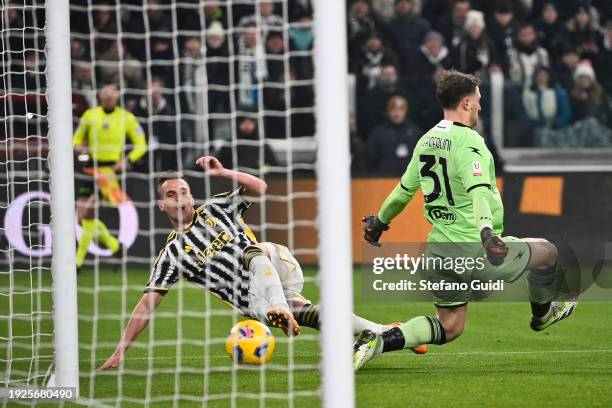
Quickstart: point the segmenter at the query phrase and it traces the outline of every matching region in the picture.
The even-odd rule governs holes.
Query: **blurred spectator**
[[[576,68],[574,75],[575,83],[570,95],[572,110],[576,121],[589,117],[595,117],[603,126],[610,126],[611,113],[606,95],[601,85],[597,82],[593,68],[588,62],[581,62]]]
[[[163,7],[161,0],[148,0],[146,12],[148,20],[148,32],[150,36],[148,44],[150,45],[149,56],[152,62],[151,67],[151,75],[162,78],[165,83],[172,88],[176,87],[173,66],[168,66],[167,62],[175,59],[178,55],[178,50],[174,50],[173,43],[174,28],[173,23],[174,19],[169,17],[170,9]]]
[[[429,78],[421,78],[418,85],[411,94],[413,96],[411,104],[411,110],[415,119],[416,124],[423,129],[429,129],[436,125],[443,117],[443,112],[440,104],[436,96],[436,85],[438,77],[443,71],[444,67],[437,67]]]
[[[568,22],[569,38],[572,44],[577,47],[577,49],[582,58],[587,58],[591,59],[596,56],[599,51],[599,46],[601,43],[601,37],[598,24],[594,21],[589,11],[589,8],[584,5],[578,6],[578,8],[574,17]]]
[[[504,1],[502,1],[496,4],[493,14],[493,17],[489,19],[486,30],[489,36],[495,45],[499,55],[500,62],[505,72],[507,72],[508,66],[508,58],[509,52],[513,45],[513,39],[516,33],[519,24],[515,21],[513,9],[511,4]]]
[[[189,46],[185,51],[191,56],[185,60],[185,64],[193,64],[194,72],[194,88],[191,95],[186,96],[191,99],[195,102],[195,106],[188,104],[189,109],[194,109],[199,116],[192,119],[199,120],[207,113],[230,113],[230,66],[229,53],[224,30],[219,22],[213,22],[206,32],[206,46],[198,52],[199,41],[190,41]],[[229,133],[230,124],[227,119],[210,117],[206,122],[200,125],[188,124],[188,129],[192,126],[198,126],[186,135],[189,139],[193,138],[199,142],[206,142],[202,128],[206,127],[213,139],[226,137]],[[198,56],[202,51],[206,57],[199,61]],[[183,72],[188,73],[191,68],[185,66]],[[191,90],[187,88],[187,93]]]
[[[104,52],[114,43],[117,36],[117,20],[115,12],[112,9],[110,5],[103,8],[96,9],[94,13],[93,24],[93,30],[92,34],[94,41],[95,50],[97,54]]]
[[[289,29],[290,43],[290,51],[308,51],[312,50],[314,41],[314,36],[312,28],[312,16],[305,14],[298,18],[297,23],[292,23]],[[289,53],[290,64],[297,80],[311,80],[314,76],[314,67],[311,55],[296,55],[296,53]]]
[[[197,91],[192,87],[195,87],[197,71],[204,63],[203,49],[199,37],[190,37],[185,40],[181,61],[180,70],[181,85],[185,87],[182,91],[182,111],[189,113],[196,113],[196,99],[198,95]],[[224,38],[221,33],[221,40]]]
[[[266,50],[267,78],[264,84],[263,97],[264,107],[266,111],[273,111],[265,115],[264,120],[265,137],[284,138],[286,133],[284,112],[286,109],[286,79],[290,74],[289,67],[285,67],[285,57],[284,38],[280,32],[271,31],[266,40]]]
[[[88,55],[87,48],[84,43],[84,42],[80,40],[75,38],[71,38],[70,43],[70,52],[72,61],[79,60],[90,60],[90,55]]]
[[[438,28],[438,22],[441,21],[441,16],[447,17],[450,15],[451,11],[454,6],[454,1],[444,0],[426,0],[422,6],[421,16],[431,22],[436,29]],[[463,27],[463,21],[461,25]]]
[[[380,70],[383,65],[396,64],[398,60],[392,50],[385,46],[381,37],[374,32],[371,37],[366,42],[361,52],[353,59],[351,72],[357,73],[357,92],[360,94],[375,87],[380,76]]]
[[[300,51],[304,51],[311,50],[313,45],[314,37],[312,29],[312,17],[309,15],[303,15],[298,18],[297,22],[292,24],[289,30],[290,37],[292,49]]]
[[[197,2],[196,8],[177,7],[177,11],[178,15],[177,20],[180,29],[192,31],[201,31],[210,28],[213,22],[219,22],[223,28],[228,28],[227,13],[224,6],[222,7],[219,0],[208,0],[203,3]],[[203,23],[205,27],[201,27]]]
[[[12,91],[21,93],[28,92],[34,92],[45,93],[46,89],[46,78],[44,70],[45,62],[42,58],[46,57],[42,51],[25,50],[23,60],[20,58],[17,59],[23,64],[19,69],[20,74],[16,74],[10,75]],[[2,82],[6,85],[6,80]]]
[[[276,14],[274,14],[274,4],[268,0],[262,0],[255,3],[259,6],[259,15],[256,13],[242,17],[239,22],[238,26],[242,28],[257,25],[263,30],[259,33],[262,38],[265,38],[271,30],[276,31],[281,31],[283,24],[283,18]]]
[[[73,113],[75,117],[79,117],[90,107],[96,106],[97,102],[96,97],[97,91],[94,85],[94,81],[93,68],[91,63],[84,61],[73,61],[72,66],[72,93]]]
[[[284,82],[285,68],[284,53],[285,55],[284,38],[281,32],[270,32],[266,39],[266,56],[268,80],[275,82]]]
[[[444,39],[442,35],[435,31],[430,31],[426,36],[424,42],[420,47],[413,64],[414,66],[414,80],[418,82],[425,81],[430,81],[435,71],[439,68],[449,69],[454,65],[448,49],[444,44]]]
[[[267,172],[267,167],[277,165],[276,157],[264,138],[260,138],[256,120],[250,117],[242,116],[237,118],[237,135],[235,140],[229,141],[224,141],[222,145],[215,155],[224,165],[238,170],[253,174],[260,174],[260,171]]]
[[[520,22],[521,21],[529,20],[528,15],[530,11],[531,5],[534,0],[499,0],[495,1],[487,0],[472,0],[472,8],[483,12],[487,16],[492,16],[500,3],[506,3],[511,9],[516,20]]]
[[[292,111],[289,116],[290,120],[290,133],[292,137],[313,136],[315,131],[314,128],[315,121],[314,114],[308,110],[314,106],[314,86],[313,82],[297,82],[294,80],[303,81],[312,81],[314,77],[314,66],[311,54],[302,55],[294,52],[290,52],[290,108],[304,108],[300,111]],[[311,51],[314,45],[314,37],[312,29],[312,16],[308,14],[300,16],[298,22],[292,24],[289,31],[290,37],[290,51]],[[282,135],[287,132],[277,134]]]
[[[574,83],[574,72],[580,61],[580,58],[576,48],[568,44],[564,49],[561,56],[561,62],[555,73],[556,81],[560,83],[563,88],[567,91],[572,90]]]
[[[373,12],[378,19],[380,23],[388,24],[395,15],[395,0],[371,0],[370,2]],[[416,1],[420,3],[420,0]]]
[[[238,94],[238,104],[252,108],[258,105],[259,95],[257,84],[267,76],[265,58],[264,48],[260,41],[258,33],[254,23],[246,27],[244,34],[239,37],[238,46],[237,72]]]
[[[3,48],[6,47],[16,53],[23,50],[23,35],[24,23],[22,18],[22,13],[19,13],[17,7],[8,7],[3,4],[2,11],[2,21],[3,23],[1,32],[3,44]],[[10,29],[4,29],[10,26]]]
[[[173,33],[172,18],[169,18],[169,10],[163,9],[160,6],[159,0],[148,0],[147,9],[146,9],[148,21],[148,31],[151,35],[149,40],[151,49],[150,59],[155,60],[172,60],[174,57],[172,49],[172,39]]]
[[[99,54],[97,64],[100,77],[100,82],[107,83],[117,83],[121,84],[125,87],[136,88],[141,88],[143,84],[143,75],[142,64],[137,60],[123,47],[118,40],[113,42],[111,46],[103,53]],[[125,82],[121,82],[121,74]]]
[[[348,30],[348,46],[349,60],[353,60],[360,51],[369,37],[376,31],[376,21],[370,13],[370,8],[368,2],[365,0],[353,0],[351,3],[347,18]]]
[[[533,126],[535,127],[558,128],[562,127],[570,123],[572,116],[569,99],[565,90],[558,83],[552,83],[550,71],[548,67],[537,67],[534,73],[534,77],[531,86],[523,90],[522,100],[525,111]]]
[[[442,15],[435,25],[435,29],[443,34],[446,43],[451,48],[458,47],[464,35],[467,15],[471,8],[471,4],[469,0],[454,0],[452,4],[452,10],[450,14]]]
[[[612,94],[612,20],[607,23],[603,32],[603,39],[602,50],[595,60],[593,61],[595,70],[598,78],[600,78],[600,82],[608,94]]]
[[[559,15],[555,1],[547,1],[543,6],[540,18],[536,21],[535,25],[539,42],[549,53],[555,64],[558,66],[562,51],[569,41],[569,33],[564,23],[559,19]]]
[[[397,71],[394,65],[386,65],[382,67],[377,87],[367,92],[359,101],[357,118],[358,118],[357,128],[359,136],[365,139],[372,129],[379,124],[383,122],[388,101],[391,97],[397,95],[407,97],[406,93],[399,88],[399,80]]]
[[[391,21],[388,26],[389,35],[396,51],[400,54],[400,56],[405,58],[410,55],[413,50],[418,48],[422,43],[425,36],[432,27],[429,22],[415,13],[413,6],[413,0],[395,0],[395,7],[396,15]]]
[[[219,22],[212,22],[206,33],[206,45],[205,49],[206,59],[206,80],[201,85],[208,89],[208,112],[230,112],[229,99],[230,71],[229,52],[223,28]],[[228,87],[228,89],[218,89],[220,87]],[[212,89],[215,85],[217,89]]]
[[[367,141],[367,166],[370,171],[392,175],[400,175],[405,171],[415,146],[421,135],[421,130],[409,122],[407,117],[408,109],[408,103],[405,97],[398,96],[394,96],[389,99],[387,106],[387,120],[382,124],[376,127],[369,135]]]
[[[288,8],[289,22],[293,22],[297,21],[304,16],[312,17],[313,13],[313,8],[311,0],[293,0],[288,3]]]
[[[532,12],[531,14],[533,18],[542,15],[543,10],[548,3],[553,3],[559,15],[559,20],[566,21],[572,17],[575,13],[579,2],[575,0],[533,0],[532,8]]]
[[[162,93],[163,83],[160,79],[154,79],[147,85],[147,94],[140,98],[133,111],[133,113],[139,121],[144,131],[149,137],[149,154],[153,154],[153,169],[147,170],[156,172],[174,170],[178,170],[177,155],[177,144],[176,113],[174,109]],[[144,171],[148,167],[148,163],[143,161]]]
[[[485,31],[485,24],[483,12],[472,10],[468,12],[465,22],[465,27],[466,31],[460,43],[455,50],[455,55],[454,59],[456,66],[460,71],[481,76],[486,75],[488,69],[494,65],[499,65],[499,59],[497,51],[494,44],[488,37]]]
[[[548,52],[544,48],[539,45],[536,35],[534,27],[531,23],[524,23],[518,29],[516,42],[509,55],[509,74],[511,81],[515,84],[524,88],[530,87],[536,67],[550,67]]]
[[[227,17],[225,9],[221,6],[219,0],[207,0],[203,6],[203,15],[205,23],[207,29],[210,28],[213,22],[219,22],[225,29],[228,26]]]

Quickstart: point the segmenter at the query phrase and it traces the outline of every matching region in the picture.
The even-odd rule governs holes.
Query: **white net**
[[[134,114],[144,131],[148,153],[118,175],[118,185],[90,184],[94,197],[93,218],[102,222],[108,231],[97,225],[78,275],[78,294],[81,404],[128,406],[186,406],[235,406],[242,404],[265,406],[318,406],[319,352],[317,331],[307,329],[294,341],[274,329],[277,345],[271,363],[261,366],[234,365],[225,352],[225,338],[232,325],[244,318],[199,288],[182,281],[173,286],[117,370],[95,371],[112,353],[147,282],[156,255],[163,246],[172,226],[157,209],[156,177],[166,170],[178,170],[187,176],[198,206],[205,199],[235,186],[204,175],[193,163],[201,155],[215,154],[227,167],[241,170],[265,179],[269,187],[266,196],[244,215],[259,240],[286,245],[301,262],[305,273],[304,295],[316,303],[319,294],[314,282],[317,246],[314,165],[314,138],[311,6],[309,1],[195,1],[125,0],[108,2],[84,0],[70,2],[71,44],[74,128],[87,110],[101,103],[96,94],[110,83],[119,85],[119,106]],[[53,361],[51,311],[50,246],[46,152],[46,117],[42,2],[3,2],[2,37],[2,104],[2,264],[0,292],[0,337],[7,354],[2,359],[3,385],[43,385]],[[76,190],[81,195],[88,182],[86,166],[101,172],[107,163],[95,161],[76,165]],[[125,156],[138,148],[138,141],[128,137]],[[89,230],[82,220],[76,232],[79,238]],[[116,201],[108,200],[107,187],[120,196]],[[124,248],[113,254],[115,238]]]
[[[40,1],[1,2],[2,18],[0,52],[3,68],[0,75],[0,285],[0,365],[2,387],[35,386],[43,384],[53,358],[50,263],[51,250],[48,201],[47,144],[47,115],[45,68],[44,2]]]

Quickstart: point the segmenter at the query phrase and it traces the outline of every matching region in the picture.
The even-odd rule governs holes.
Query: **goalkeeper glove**
[[[364,239],[374,246],[381,247],[379,240],[383,232],[389,229],[388,225],[383,223],[376,215],[363,216],[361,221],[365,223],[364,228]]]
[[[487,258],[490,263],[495,266],[501,265],[508,253],[509,249],[501,238],[497,235],[494,232],[490,227],[486,227],[481,230],[481,240],[485,249]]]

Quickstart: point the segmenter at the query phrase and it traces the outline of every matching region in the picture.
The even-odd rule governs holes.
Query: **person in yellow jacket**
[[[120,242],[108,230],[105,224],[95,217],[94,209],[99,199],[95,192],[95,182],[99,187],[99,192],[103,199],[117,206],[129,199],[119,185],[117,174],[123,172],[129,164],[138,162],[147,152],[147,145],[144,132],[133,114],[118,106],[119,91],[116,83],[103,84],[99,94],[100,105],[89,109],[81,116],[79,125],[73,137],[73,146],[81,161],[86,162],[77,187],[77,216],[83,230],[79,239],[76,256],[77,269],[81,267],[87,254],[87,250],[92,240],[97,238],[114,254],[118,254],[121,248]],[[126,157],[125,153],[126,136],[134,147]]]

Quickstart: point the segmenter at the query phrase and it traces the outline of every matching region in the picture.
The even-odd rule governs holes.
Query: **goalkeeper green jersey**
[[[433,228],[428,237],[428,242],[480,242],[480,230],[483,220],[476,220],[470,191],[479,188],[487,188],[487,194],[483,195],[490,209],[490,217],[485,223],[491,226],[496,234],[501,234],[503,229],[503,205],[497,188],[493,158],[482,137],[474,130],[462,124],[446,120],[442,120],[419,140],[407,169],[396,187],[384,203],[378,215],[382,222],[388,223],[403,210],[419,187],[422,189],[425,200],[424,215]]]
[[[147,151],[147,146],[144,131],[132,113],[117,106],[111,113],[106,113],[101,105],[89,109],[82,115],[79,126],[73,137],[73,144],[78,147],[86,142],[92,159],[99,162],[117,162],[121,159],[127,136],[133,144],[133,148],[128,157],[133,164],[142,158]]]

